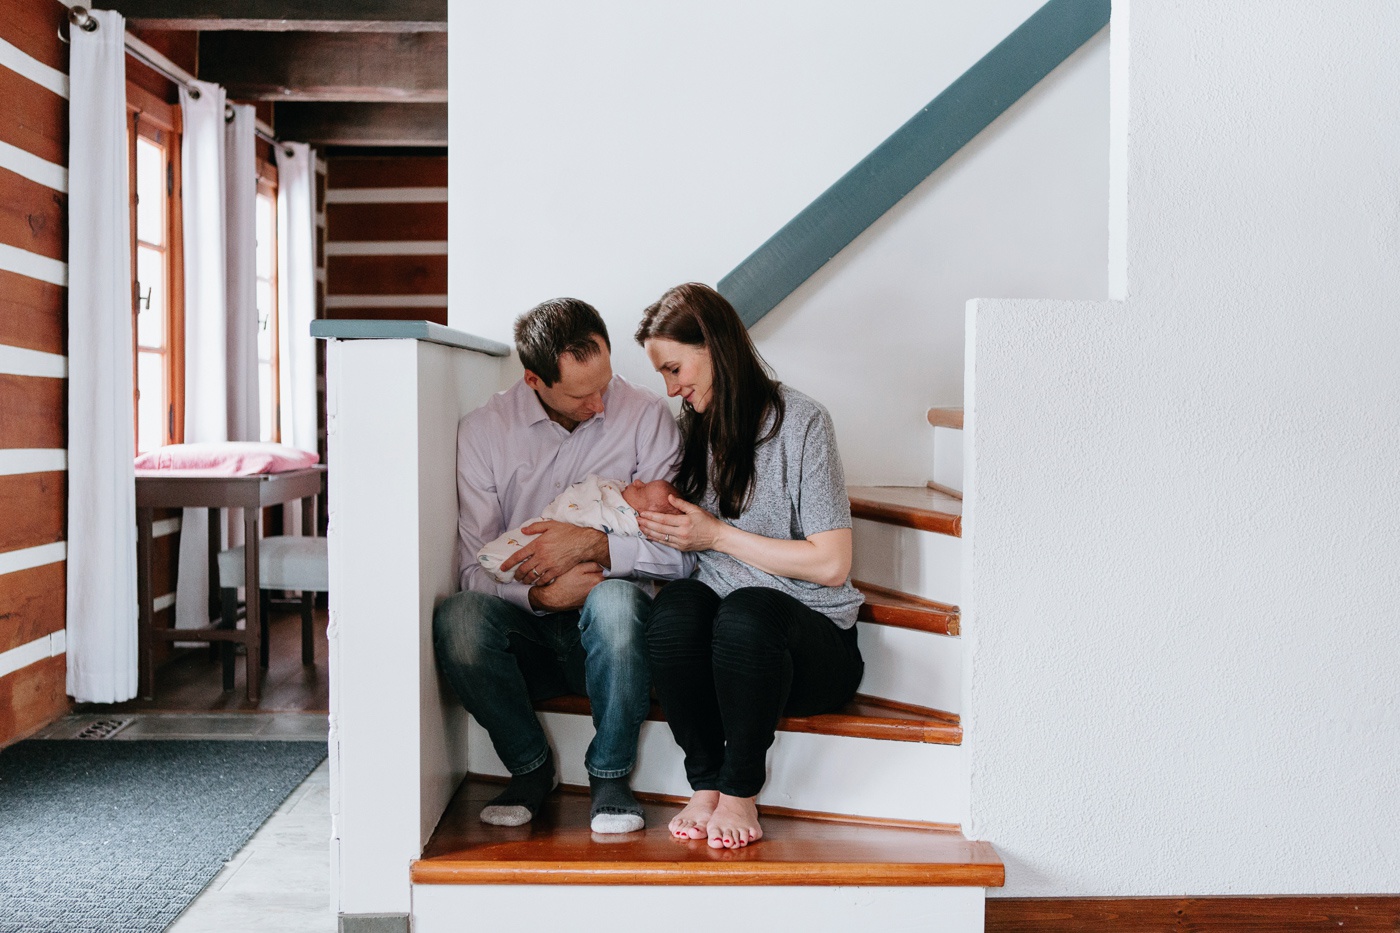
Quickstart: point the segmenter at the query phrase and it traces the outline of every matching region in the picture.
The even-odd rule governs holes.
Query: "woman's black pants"
[[[647,626],[646,639],[653,684],[675,739],[684,752],[687,777],[694,790],[714,790],[736,797],[754,797],[764,784],[766,756],[781,717],[813,715],[835,711],[851,700],[864,673],[855,628],[842,630],[830,619],[777,589],[754,587],[737,589],[722,599],[706,585],[694,579],[669,582],[656,597]]]

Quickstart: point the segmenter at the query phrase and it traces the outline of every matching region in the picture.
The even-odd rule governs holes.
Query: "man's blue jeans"
[[[581,610],[536,616],[495,596],[466,591],[446,599],[434,613],[434,639],[437,663],[465,707],[488,732],[498,755],[512,774],[523,774],[543,764],[549,751],[546,738],[531,702],[573,692],[590,698],[595,734],[584,759],[588,774],[605,779],[629,774],[635,761],[640,727],[649,709],[650,682],[643,629],[652,598],[633,583],[620,579],[603,581],[590,592]]]

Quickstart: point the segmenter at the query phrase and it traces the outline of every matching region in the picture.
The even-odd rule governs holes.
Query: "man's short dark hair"
[[[610,352],[611,346],[605,323],[595,308],[582,300],[571,298],[557,298],[542,303],[519,317],[514,324],[514,337],[518,355],[523,367],[539,376],[546,386],[553,386],[560,377],[559,359],[565,352],[580,362],[587,361],[599,352],[594,336],[600,337]]]

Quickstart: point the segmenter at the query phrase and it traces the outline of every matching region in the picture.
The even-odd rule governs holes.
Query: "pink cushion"
[[[225,442],[170,445],[149,451],[136,457],[135,464],[137,476],[174,471],[211,476],[240,476],[282,472],[312,466],[319,462],[319,455],[281,444],[252,442]]]

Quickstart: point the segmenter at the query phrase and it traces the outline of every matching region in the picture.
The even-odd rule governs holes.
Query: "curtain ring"
[[[191,99],[197,100],[201,98],[201,91],[196,87],[192,85],[186,89]]]
[[[79,6],[75,6],[69,9],[67,19],[70,24],[88,32],[96,31],[99,25],[98,21],[90,14],[87,8]],[[58,38],[65,43],[70,43],[69,37],[64,35],[61,25],[57,32]]]

